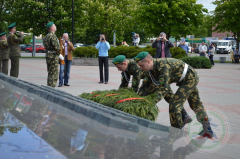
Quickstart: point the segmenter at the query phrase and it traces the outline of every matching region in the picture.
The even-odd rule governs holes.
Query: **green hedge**
[[[205,57],[197,56],[193,57],[184,57],[180,59],[194,68],[205,68],[209,69],[213,66],[212,65],[209,59]]]
[[[146,46],[145,48],[141,48],[137,46],[130,46],[128,47],[124,46],[120,45],[122,46],[112,47],[109,51],[109,58],[113,58],[117,56],[118,55],[124,55],[128,58],[132,58],[136,56],[139,52],[143,51],[147,51],[148,52],[154,57],[156,53],[156,49],[151,47],[152,46]],[[90,46],[86,47],[77,47],[73,53],[74,57],[89,58],[96,58],[98,55],[98,51],[95,47]],[[180,58],[186,56],[185,52],[182,48],[176,47],[172,48],[170,48],[170,51],[173,56],[173,58]]]

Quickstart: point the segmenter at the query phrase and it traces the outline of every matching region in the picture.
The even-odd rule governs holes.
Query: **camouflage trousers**
[[[47,69],[48,73],[47,84],[48,86],[55,87],[57,83],[58,77],[58,70],[59,58],[58,54],[54,53],[48,53],[46,56]]]
[[[196,114],[197,120],[201,123],[204,121],[208,121],[208,117],[200,99],[199,94],[197,87],[196,87],[199,81],[199,78],[196,71],[192,69],[190,70],[189,70],[184,79],[182,82],[177,84],[179,87],[175,94],[174,95],[171,89],[172,88],[168,88],[169,91],[168,91],[164,97],[164,98],[169,104],[169,110],[170,120],[171,126],[178,128],[182,128],[183,126],[182,114],[181,113],[184,104],[186,100],[188,100],[190,107],[194,112]],[[148,95],[156,92],[160,90],[159,86],[155,86],[152,82],[147,88],[149,89],[144,92],[144,96]]]
[[[6,60],[0,60],[0,72],[4,73],[4,74],[8,75],[8,65],[9,59],[4,59]]]

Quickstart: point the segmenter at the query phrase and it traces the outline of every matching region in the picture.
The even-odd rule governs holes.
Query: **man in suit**
[[[156,40],[152,45],[153,48],[156,48],[156,56],[155,54],[154,58],[172,58],[172,56],[170,52],[170,47],[174,47],[174,45],[170,42],[172,41],[168,41],[166,38],[166,34],[163,32],[161,32],[159,36]]]
[[[58,87],[62,87],[62,86],[64,82],[64,86],[71,86],[68,83],[69,78],[70,74],[70,70],[72,62],[73,57],[72,53],[75,49],[73,45],[69,40],[69,37],[67,33],[64,33],[63,35],[63,39],[62,48],[63,48],[61,53],[64,58],[64,60],[60,60],[60,64],[59,79],[59,83]],[[63,79],[64,77],[64,81],[63,83]],[[65,73],[64,71],[65,68]]]
[[[10,76],[18,78],[19,72],[19,58],[21,57],[19,45],[19,42],[23,41],[23,32],[20,32],[19,36],[15,35],[16,29],[16,24],[15,22],[8,26],[9,32],[8,36],[7,37],[7,42],[10,50],[9,51],[9,57],[11,61],[11,63]]]

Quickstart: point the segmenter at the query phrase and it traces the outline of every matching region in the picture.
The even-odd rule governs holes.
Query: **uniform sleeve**
[[[129,82],[127,81],[124,75],[124,72],[122,72],[121,75],[122,75],[120,87],[118,88],[123,88],[128,87]],[[128,79],[130,79],[130,75],[127,75]]]
[[[6,47],[8,47],[8,43],[5,41],[1,41],[1,46],[5,48]]]
[[[19,42],[23,41],[23,35],[21,34],[18,36],[17,36],[13,34],[11,37],[11,40],[14,42]]]
[[[150,78],[147,74],[146,72],[142,72],[142,76],[145,77],[143,80],[141,87],[139,89],[138,94],[141,96],[145,96],[146,92],[147,92],[149,87],[151,83],[151,81],[149,80],[152,80],[148,78]]]
[[[134,67],[133,65],[133,72],[134,72],[132,80],[132,87],[134,91],[135,92],[139,91],[138,90],[141,78],[141,71],[139,67],[138,68],[136,64]]]
[[[50,42],[51,40],[51,43],[54,48],[54,49],[59,56],[61,49],[61,48],[58,38],[56,36],[52,36],[54,37],[51,37]]]
[[[159,76],[159,81],[160,85],[155,87],[159,88],[156,90],[158,90],[157,92],[157,96],[155,100],[156,103],[160,101],[168,92],[170,87],[169,82],[170,75],[170,71],[169,67],[171,66],[166,65],[162,68],[164,69],[158,68],[159,73],[160,72],[161,72]]]

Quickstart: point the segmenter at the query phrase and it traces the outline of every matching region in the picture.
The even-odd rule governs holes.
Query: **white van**
[[[192,48],[189,42],[185,42],[185,43],[189,48],[188,52],[191,53]],[[179,46],[180,42],[177,42],[177,48]]]
[[[217,54],[221,53],[230,54],[232,50],[232,45],[233,45],[231,40],[219,40],[217,44],[217,48],[216,52]]]

